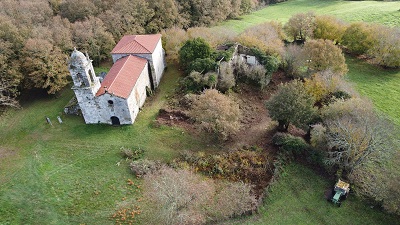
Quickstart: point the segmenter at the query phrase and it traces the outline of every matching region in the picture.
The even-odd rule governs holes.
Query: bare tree
[[[185,170],[176,170],[166,167],[155,173],[146,175],[144,179],[144,195],[149,201],[149,210],[144,210],[146,221],[150,224],[188,224],[193,225],[222,220],[230,217],[239,216],[246,212],[254,210],[257,206],[257,202],[255,197],[251,192],[252,186],[241,182],[229,183],[231,182],[214,182],[214,180],[205,178],[198,174]]]
[[[186,170],[176,170],[169,168],[163,168],[157,173],[150,174],[145,177],[144,184],[146,188],[144,195],[152,204],[152,211],[146,216],[150,224],[201,224],[205,223],[206,219],[201,209],[206,206],[214,190],[213,184],[205,180],[200,176]]]
[[[15,86],[9,81],[0,77],[0,109],[1,111],[1,107],[9,107],[18,108],[20,107],[18,102],[16,99],[16,95],[17,93],[13,90],[15,90]]]
[[[324,124],[326,127],[326,137],[328,148],[326,163],[332,165],[337,165],[345,171],[351,174],[353,170],[364,163],[373,156],[378,157],[383,153],[388,151],[393,147],[388,140],[390,136],[390,125],[378,117],[373,110],[372,105],[359,99],[351,99],[347,101],[338,101],[330,105],[323,114],[324,120]]]

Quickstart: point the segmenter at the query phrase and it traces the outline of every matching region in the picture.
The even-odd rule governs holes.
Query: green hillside
[[[349,22],[360,21],[380,23],[391,26],[396,26],[400,27],[400,2],[365,1],[343,1],[321,0],[289,0],[289,1],[269,6],[266,7],[249,15],[245,15],[236,20],[231,20],[221,23],[219,27],[231,29],[237,32],[240,32],[247,28],[266,21],[273,20],[285,22],[294,14],[312,11],[317,14],[326,15],[332,15]]]

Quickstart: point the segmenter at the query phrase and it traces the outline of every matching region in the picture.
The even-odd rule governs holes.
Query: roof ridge
[[[111,88],[111,85],[112,87],[114,83],[117,79],[117,77],[121,74],[118,72],[115,77],[112,81],[108,88],[107,89]],[[123,64],[121,68],[118,70],[121,71],[123,69],[127,62],[130,56],[131,57],[131,55],[130,55],[129,54],[126,58],[125,62],[123,62]],[[112,92],[111,94],[113,94]]]
[[[135,35],[134,41],[136,42],[145,49],[149,52],[152,52],[144,46],[139,42],[136,40],[136,37],[139,35]]]

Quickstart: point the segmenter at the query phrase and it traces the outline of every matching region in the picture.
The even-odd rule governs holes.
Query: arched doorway
[[[114,116],[111,117],[112,125],[120,125],[120,121],[118,117]]]

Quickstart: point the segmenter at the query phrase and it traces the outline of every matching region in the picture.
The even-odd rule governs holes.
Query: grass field
[[[349,22],[354,21],[362,21],[386,24],[387,25],[400,27],[400,2],[360,1],[342,1],[320,0],[289,0],[289,1],[269,6],[265,8],[248,15],[243,16],[238,20],[231,20],[224,22],[219,26],[215,27],[215,29],[223,28],[230,29],[241,32],[247,28],[263,22],[274,20],[285,22],[294,14],[302,12],[312,11],[318,14],[327,14],[335,16]],[[350,82],[354,83],[357,90],[363,95],[371,99],[376,107],[389,116],[392,121],[400,126],[400,70],[388,70],[377,67],[351,57],[347,57],[347,63],[349,68],[349,72],[347,76]]]
[[[235,31],[240,32],[250,27],[267,21],[274,20],[281,22],[285,22],[294,14],[312,11],[317,14],[326,15],[333,15],[347,22],[360,21],[381,23],[391,26],[396,26],[400,27],[400,2],[363,1],[345,1],[323,0],[289,0],[289,1],[269,6],[248,15],[241,16],[239,19],[222,22],[219,27],[227,28]]]
[[[270,193],[266,200],[263,208],[261,208],[259,215],[241,221],[237,224],[261,225],[266,224],[274,224],[278,225],[285,224],[339,224],[368,225],[383,224],[387,225],[394,224],[398,224],[398,218],[391,216],[372,208],[368,205],[351,195],[343,203],[341,207],[337,207],[325,200],[324,195],[325,190],[333,187],[334,183],[329,182],[310,169],[295,163],[286,166],[282,176],[277,183],[271,186]]]
[[[149,99],[133,126],[114,127],[106,125],[86,125],[81,117],[62,115],[63,108],[74,94],[68,89],[57,99],[53,98],[41,99],[25,105],[22,110],[12,110],[0,118],[0,224],[113,224],[109,217],[115,211],[125,196],[127,200],[136,199],[140,191],[131,186],[127,185],[127,179],[134,179],[128,170],[128,163],[119,156],[120,147],[140,147],[146,150],[146,157],[154,159],[168,160],[176,156],[177,152],[185,149],[202,150],[207,149],[205,142],[199,138],[190,136],[178,129],[164,126],[158,127],[153,126],[153,121],[158,111],[166,101],[166,97],[173,91],[180,73],[171,65],[166,73],[156,96]],[[45,122],[45,116],[50,117],[53,123],[52,127]],[[55,118],[60,115],[65,123],[59,124]]]
[[[378,109],[388,115],[393,122],[400,126],[400,70],[386,69],[371,65],[361,60],[351,57],[347,57],[346,60],[349,70],[347,77],[355,86],[358,92],[362,95],[371,99],[376,107]]]
[[[163,160],[167,161],[175,157],[178,152],[185,149],[212,151],[216,149],[202,137],[193,137],[176,128],[154,126],[153,122],[159,109],[164,105],[174,89],[180,73],[171,65],[167,71],[156,95],[149,99],[133,126],[112,127],[107,125],[85,125],[82,118],[62,115],[63,108],[74,94],[68,88],[57,98],[45,98],[24,104],[22,110],[12,110],[0,117],[0,224],[114,224],[109,218],[125,201],[135,202],[140,193],[139,189],[126,183],[127,179],[134,179],[128,170],[127,163],[119,154],[121,146],[145,148],[147,158]],[[323,191],[332,184],[305,167],[295,164],[288,166],[281,180],[274,187],[259,215],[244,219],[243,223],[248,224],[396,224],[394,218],[369,207],[362,202],[352,197],[339,208],[333,207],[323,199]],[[348,21],[362,20],[379,22],[395,26],[400,26],[399,2],[362,2],[303,0],[294,0],[271,6],[237,20],[225,22],[221,25],[239,32],[250,26],[272,19],[285,21],[293,14],[312,10],[319,14],[332,14]],[[400,71],[388,71],[371,66],[352,58],[348,58],[350,72],[348,78],[357,85],[359,91],[373,100],[376,107],[391,116],[396,123],[400,124],[398,116],[399,109]],[[53,127],[45,123],[45,116],[49,116],[53,122]],[[61,116],[65,123],[59,125],[55,116]],[[97,71],[104,71],[108,68],[101,68]]]

